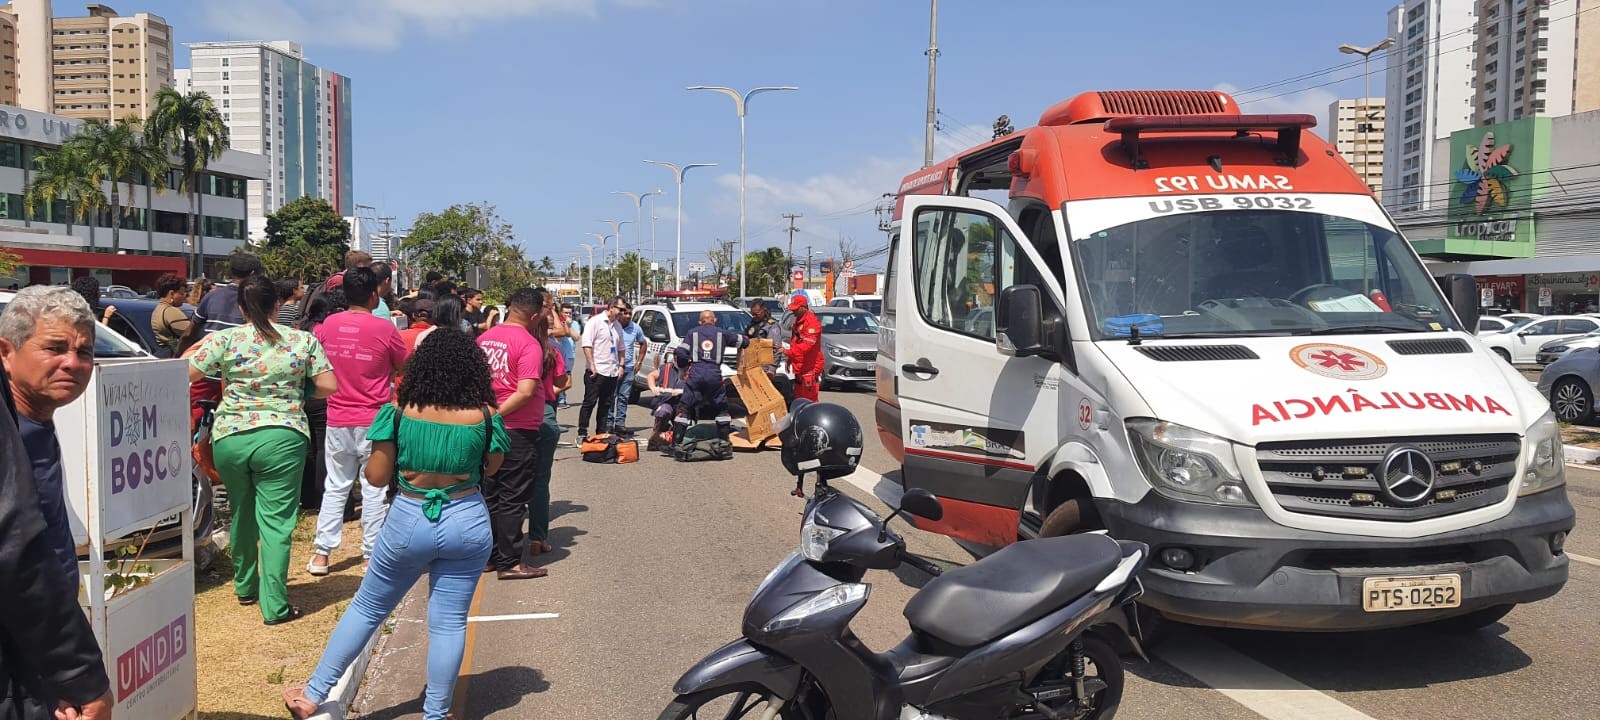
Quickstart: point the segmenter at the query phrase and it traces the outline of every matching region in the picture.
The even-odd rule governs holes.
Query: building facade
[[[1459,271],[1477,277],[1480,290],[1491,290],[1495,305],[1503,309],[1539,312],[1594,311],[1600,308],[1600,110],[1551,118],[1542,116],[1462,130],[1435,144],[1434,153],[1450,162],[1438,164],[1429,181],[1443,189],[1441,200],[1423,211],[1395,215],[1397,223],[1425,260],[1434,264],[1433,275]]]
[[[1403,211],[1420,209],[1434,200],[1435,190],[1428,182],[1436,164],[1432,151],[1435,142],[1458,130],[1471,127],[1475,106],[1474,48],[1477,41],[1477,0],[1407,0],[1389,12],[1388,31],[1397,44],[1386,53],[1386,114],[1395,123],[1385,136],[1384,170],[1385,186],[1382,199],[1389,208]]]
[[[1380,197],[1383,189],[1385,117],[1385,97],[1336,100],[1328,105],[1328,138],[1344,158]]]
[[[72,216],[63,201],[37,205],[29,213],[22,196],[31,178],[34,158],[40,153],[56,149],[73,135],[81,120],[11,106],[0,106],[0,231],[7,231],[5,249],[22,254],[25,264],[30,251],[75,251],[101,254],[110,249],[112,213],[104,209],[86,218]],[[245,183],[266,177],[265,158],[229,149],[201,177],[197,206],[198,251],[210,262],[224,257],[246,242],[248,217]],[[146,184],[136,184],[130,196],[125,186],[120,190],[126,214],[119,225],[121,251],[131,256],[141,254],[183,257],[188,251],[188,200],[175,190],[178,178],[169,174],[164,193]]]
[[[268,173],[264,180],[249,182],[248,193],[252,214],[250,236],[258,239],[264,232],[266,215],[303,196],[325,199],[343,216],[353,216],[353,150],[351,132],[351,83],[348,78],[306,62],[300,44],[284,41],[266,42],[211,42],[190,44],[192,68],[179,72],[180,89],[208,92],[229,126],[233,148],[267,157]]]
[[[172,28],[160,17],[146,12],[124,17],[108,6],[89,3],[85,17],[53,17],[49,0],[15,0],[0,9],[0,103],[81,119],[113,120],[131,116],[148,117],[159,91],[174,85]]]
[[[1484,126],[1540,115],[1565,115],[1574,112],[1578,12],[1576,0],[1557,3],[1522,0],[1480,0],[1475,51],[1478,95],[1473,125]],[[1600,82],[1600,78],[1584,79],[1586,83]]]

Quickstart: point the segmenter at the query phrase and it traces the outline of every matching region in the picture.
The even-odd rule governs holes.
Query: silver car
[[[1596,391],[1600,384],[1600,351],[1588,349],[1570,352],[1544,369],[1535,387],[1550,401],[1552,411],[1560,422],[1583,424],[1590,422],[1594,416]]]
[[[1600,329],[1582,336],[1551,341],[1541,346],[1536,355],[1536,362],[1541,365],[1548,365],[1574,352],[1581,350],[1591,350],[1600,348]]]
[[[876,375],[878,340],[878,323],[872,314],[863,310],[839,307],[818,307],[813,309],[821,324],[824,367],[821,383],[825,386],[832,384],[856,384],[875,383]]]

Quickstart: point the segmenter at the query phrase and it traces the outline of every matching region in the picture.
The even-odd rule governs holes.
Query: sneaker
[[[321,553],[315,553],[309,561],[306,570],[312,576],[326,576],[330,573],[328,561],[329,556]],[[319,565],[315,562],[318,557],[323,559],[323,564]]]

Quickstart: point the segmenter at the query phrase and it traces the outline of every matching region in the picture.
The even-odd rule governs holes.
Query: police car
[[[707,310],[716,313],[718,326],[743,335],[751,322],[750,313],[732,305],[719,302],[676,302],[658,304],[654,303],[639,305],[633,311],[632,322],[639,326],[649,343],[647,352],[635,371],[631,401],[637,402],[641,393],[648,389],[647,375],[666,362],[670,362],[670,355],[692,328],[699,324],[700,312]],[[737,349],[726,348],[721,370],[724,378],[735,376],[737,369]],[[786,363],[780,363],[777,372],[792,379],[793,375]]]

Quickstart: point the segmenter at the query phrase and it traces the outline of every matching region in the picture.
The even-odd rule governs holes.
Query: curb
[[[310,716],[310,720],[344,720],[349,707],[354,700],[362,680],[375,654],[376,647],[383,632],[381,626],[374,631],[360,654],[340,678],[323,704],[319,706],[317,713]]]
[[[1600,465],[1600,450],[1586,448],[1570,445],[1563,445],[1564,457],[1567,464],[1572,465],[1587,466]]]

